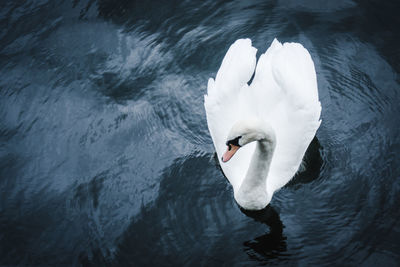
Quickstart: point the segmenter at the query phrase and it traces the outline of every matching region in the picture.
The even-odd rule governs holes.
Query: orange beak
[[[223,154],[222,159],[222,160],[224,163],[230,160],[236,152],[237,152],[240,147],[241,146],[238,146],[230,144],[231,145],[228,145],[227,151]]]

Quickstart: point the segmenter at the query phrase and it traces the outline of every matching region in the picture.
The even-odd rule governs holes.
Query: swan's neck
[[[267,138],[264,138],[257,141],[256,148],[251,161],[249,168],[245,177],[237,192],[235,197],[240,206],[246,209],[251,210],[258,210],[264,208],[270,201],[272,197],[268,195],[267,188],[266,184],[270,166],[275,146],[275,143]]]

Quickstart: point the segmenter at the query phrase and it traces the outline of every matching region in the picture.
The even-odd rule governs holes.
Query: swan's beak
[[[240,147],[241,146],[238,146],[230,144],[227,149],[227,150],[222,157],[222,160],[224,163],[230,160]]]

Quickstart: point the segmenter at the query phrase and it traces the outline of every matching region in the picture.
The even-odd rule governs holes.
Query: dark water
[[[400,264],[400,128],[399,81],[400,62],[398,1],[192,1],[73,1],[1,1],[0,14],[0,265],[167,266],[195,265],[214,266],[300,265],[395,266]],[[275,195],[269,207],[260,213],[243,213],[234,202],[232,190],[214,160],[214,149],[207,129],[203,100],[208,78],[215,76],[225,52],[234,40],[246,37],[251,38],[261,54],[273,40],[301,42],[310,52],[315,63],[322,106],[322,124],[307,156],[306,170]]]

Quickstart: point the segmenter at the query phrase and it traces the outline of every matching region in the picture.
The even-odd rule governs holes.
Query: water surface
[[[397,266],[400,261],[400,194],[399,80],[400,62],[398,5],[396,1],[262,1],[110,1],[5,1],[0,10],[0,265],[164,266],[199,265],[205,266],[312,265],[374,265]],[[208,77],[214,77],[229,46],[238,38],[251,38],[260,56],[276,36],[281,41],[300,42],[309,50],[316,67],[322,111],[322,123],[306,159],[306,170],[275,194],[269,207],[260,213],[243,212],[234,202],[232,189],[215,162],[212,141],[208,132],[203,103]]]

